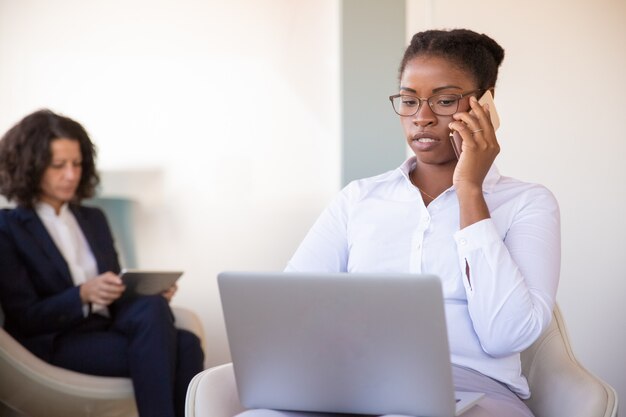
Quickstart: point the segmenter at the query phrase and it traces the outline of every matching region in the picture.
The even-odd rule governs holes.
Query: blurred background
[[[397,86],[397,69],[403,49],[414,32],[424,29],[466,27],[492,36],[507,50],[495,95],[502,123],[498,136],[503,149],[496,162],[502,174],[547,185],[561,204],[563,245],[562,274],[558,300],[567,322],[575,352],[583,364],[615,387],[622,399],[626,399],[626,302],[626,271],[621,241],[626,235],[626,136],[622,128],[626,106],[626,3],[622,0],[528,0],[524,2],[437,0],[376,1],[332,0],[123,0],[0,0],[0,129],[3,133],[26,114],[44,106],[82,122],[98,146],[103,196],[130,198],[134,203],[137,265],[149,269],[184,269],[175,303],[194,309],[204,321],[208,341],[207,366],[229,361],[215,277],[222,270],[281,270],[321,210],[349,179],[397,168],[407,155],[399,125],[386,98]],[[353,117],[354,99],[379,105]],[[356,18],[370,31],[351,26]]]

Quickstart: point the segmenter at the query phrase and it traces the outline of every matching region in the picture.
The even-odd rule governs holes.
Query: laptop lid
[[[244,407],[307,411],[364,414],[395,414],[437,416],[451,416],[455,414],[455,402],[440,279],[432,275],[275,273],[225,272],[218,275],[218,280],[229,343],[240,399]]]

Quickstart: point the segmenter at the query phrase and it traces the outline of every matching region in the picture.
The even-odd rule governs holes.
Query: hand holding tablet
[[[121,272],[120,276],[126,288],[124,296],[150,295],[159,294],[172,287],[184,272],[180,271],[154,271],[125,269]]]

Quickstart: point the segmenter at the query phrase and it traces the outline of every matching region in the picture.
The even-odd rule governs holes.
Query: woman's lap
[[[494,380],[475,371],[469,369],[453,366],[453,376],[455,387],[458,391],[468,391],[485,393],[485,395],[478,403],[463,414],[463,417],[497,417],[501,416],[514,417],[533,417],[532,413],[519,397],[518,397],[504,385]]]
[[[513,417],[533,417],[532,413],[520,399],[504,385],[473,370],[453,366],[453,377],[456,390],[463,391],[484,392],[485,396],[474,406],[464,413],[462,417],[498,417],[502,416]],[[255,409],[237,415],[237,417],[349,417],[345,414],[312,413]],[[384,417],[397,417],[388,415]]]
[[[92,315],[79,326],[58,336],[55,341],[54,351],[51,361],[54,365],[80,372],[94,375],[124,377],[129,375],[128,352],[128,340],[122,334],[109,330],[111,323],[109,319],[96,315]]]
[[[83,320],[80,324],[56,337],[50,362],[57,366],[83,373],[102,376],[130,377],[129,335],[116,330],[113,319],[95,314]],[[195,366],[187,366],[196,362],[203,363],[203,354],[197,336],[185,330],[175,329],[174,337],[176,338],[176,369],[182,372],[192,372],[193,376],[202,369],[201,364],[198,370]]]

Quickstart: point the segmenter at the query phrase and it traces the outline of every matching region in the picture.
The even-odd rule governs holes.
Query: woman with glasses
[[[439,276],[442,281],[455,390],[482,392],[487,395],[463,415],[467,417],[503,416],[512,417],[530,417],[532,413],[521,400],[530,396],[528,383],[521,371],[520,353],[534,342],[551,322],[560,269],[560,216],[556,200],[546,188],[500,175],[494,163],[500,147],[490,117],[490,108],[479,104],[477,99],[487,91],[494,92],[499,68],[505,51],[490,37],[467,30],[431,31],[417,33],[406,50],[399,69],[399,93],[390,97],[413,155],[397,169],[348,184],[320,216],[288,264],[287,271],[312,272],[364,272],[427,273]],[[461,142],[458,158],[451,137],[453,131]],[[267,416],[284,416],[290,413],[265,410]],[[252,410],[243,415],[263,416],[263,410]]]
[[[124,376],[132,379],[138,411],[141,417],[183,417],[187,385],[192,377],[202,370],[204,357],[199,339],[191,332],[174,328],[173,316],[168,303],[174,294],[175,288],[155,296],[121,297],[125,288],[119,276],[120,268],[111,233],[103,213],[98,209],[81,205],[81,200],[92,196],[99,179],[95,167],[95,148],[83,127],[76,121],[42,109],[27,116],[8,131],[0,141],[0,193],[17,203],[17,208],[0,210],[0,303],[5,315],[4,328],[30,351],[49,363],[78,372],[103,376]]]

